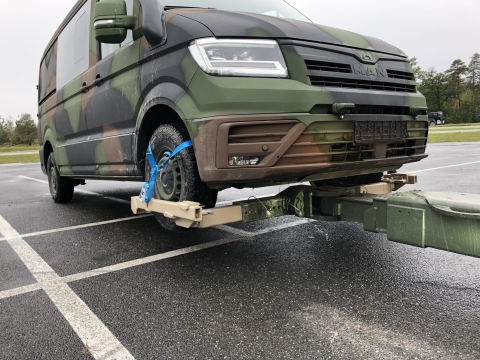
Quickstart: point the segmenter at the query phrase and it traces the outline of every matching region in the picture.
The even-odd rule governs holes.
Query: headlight
[[[279,78],[288,78],[288,70],[283,55],[277,42],[272,40],[242,40],[226,39],[206,38],[194,41],[189,48],[193,57],[201,68],[208,74],[224,76],[272,77]]]

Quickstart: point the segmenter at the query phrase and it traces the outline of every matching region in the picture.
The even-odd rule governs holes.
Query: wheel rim
[[[56,196],[58,189],[58,177],[54,167],[52,165],[49,170],[49,183],[50,191],[53,196]]]
[[[180,198],[183,186],[182,180],[181,171],[178,161],[174,157],[174,159],[169,160],[165,167],[158,174],[155,184],[155,192],[158,197],[164,200],[178,202]],[[169,156],[165,154],[171,150],[165,149],[160,152],[161,156],[159,162],[157,159],[157,164],[163,163]]]

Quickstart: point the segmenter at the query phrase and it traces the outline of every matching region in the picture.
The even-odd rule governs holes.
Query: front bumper
[[[355,120],[372,119],[371,115],[348,115],[341,121],[334,115],[288,114],[273,115],[221,116],[207,119],[195,120],[190,125],[195,124],[197,134],[192,137],[200,176],[203,181],[214,188],[237,186],[257,187],[276,184],[330,179],[399,169],[404,164],[418,161],[428,156],[425,154],[428,126],[427,120],[414,120],[409,116],[400,116],[397,120],[392,120],[390,116],[375,116],[376,121],[401,121],[406,122],[408,134],[407,140],[386,141],[381,144],[355,144]],[[258,165],[244,166],[229,166],[229,158],[236,156],[251,156],[260,158]]]
[[[175,109],[183,119],[193,142],[201,179],[211,187],[220,189],[233,186],[246,187],[260,187],[276,184],[337,178],[399,169],[404,164],[421,160],[426,157],[425,153],[428,131],[428,118],[426,114],[414,117],[408,114],[411,107],[426,107],[425,97],[417,92],[400,92],[333,87],[311,86],[304,70],[304,82],[297,79],[238,78],[210,76],[198,69],[190,83],[186,94],[177,101]],[[409,134],[404,141],[384,142],[383,146],[358,144],[355,140],[355,121],[405,122]],[[257,166],[229,166],[228,159],[233,156],[254,156],[262,159]],[[343,119],[331,112],[333,103],[355,103],[355,112],[345,115]]]

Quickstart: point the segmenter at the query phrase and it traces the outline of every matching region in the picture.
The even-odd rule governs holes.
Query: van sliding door
[[[57,145],[55,152],[57,164],[62,175],[86,175],[94,173],[94,152],[89,141],[89,137],[87,124],[90,114],[90,98],[94,90],[88,86],[92,81],[92,71],[90,67],[89,45],[91,9],[91,0],[88,0],[72,19],[58,37],[57,76],[57,108],[54,116],[54,120],[57,136]]]
[[[132,31],[129,29],[127,39],[121,44],[99,44],[100,52],[100,59],[95,70],[96,85],[91,100],[91,109],[92,115],[89,119],[88,125],[95,148],[95,155],[96,175],[102,176],[117,177],[139,176],[134,162],[133,149],[133,141],[136,123],[136,109],[140,99],[139,68],[138,62],[141,54],[141,38],[133,42]],[[134,0],[126,0],[128,15],[134,15]],[[139,4],[135,6],[138,12]]]

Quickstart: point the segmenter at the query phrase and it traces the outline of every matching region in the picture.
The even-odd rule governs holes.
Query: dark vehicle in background
[[[445,120],[444,117],[443,112],[439,111],[440,112],[430,112],[428,115],[428,119],[429,125],[441,125],[445,124]]]

